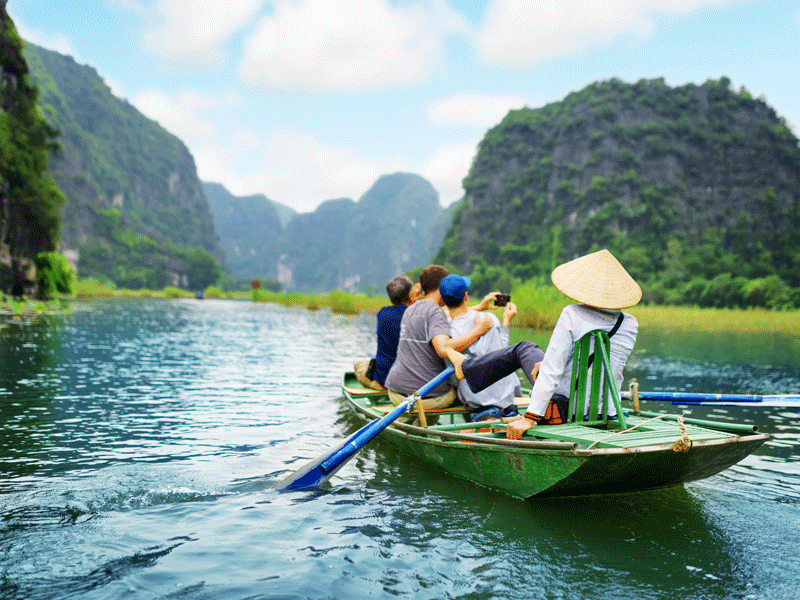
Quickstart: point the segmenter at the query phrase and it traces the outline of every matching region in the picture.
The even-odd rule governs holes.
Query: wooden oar
[[[273,486],[276,490],[300,490],[319,485],[329,478],[361,449],[394,421],[418,400],[448,378],[454,371],[452,364],[435,378],[426,384],[387,414],[381,418],[370,422],[337,446],[329,450]]]
[[[676,405],[730,405],[757,404],[764,406],[782,406],[789,407],[800,406],[800,395],[764,395],[730,394],[699,393],[683,392],[640,392],[638,394],[639,400],[668,401]],[[632,398],[630,392],[622,392],[621,397],[628,399]]]

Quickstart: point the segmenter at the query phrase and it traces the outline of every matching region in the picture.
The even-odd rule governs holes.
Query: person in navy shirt
[[[406,309],[419,294],[412,280],[404,275],[392,279],[386,286],[387,294],[392,304],[381,308],[377,315],[377,352],[375,358],[370,360],[359,360],[354,363],[354,371],[357,378],[363,386],[382,391],[386,390],[384,384],[389,371],[395,360],[399,341],[400,327],[403,315]]]

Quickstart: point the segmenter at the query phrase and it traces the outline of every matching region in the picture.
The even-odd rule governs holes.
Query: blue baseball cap
[[[465,293],[467,292],[471,282],[470,278],[454,274],[450,274],[443,278],[439,286],[439,291],[442,298],[446,303],[453,303],[461,301]]]

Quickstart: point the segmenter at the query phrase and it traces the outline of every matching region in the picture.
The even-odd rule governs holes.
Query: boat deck
[[[631,449],[664,445],[673,445],[684,436],[676,415],[644,416],[626,413],[628,428],[623,433],[614,428],[616,421],[610,421],[608,425],[588,425],[576,423],[532,427],[523,439],[529,441],[553,441],[574,443],[581,447]],[[463,419],[467,409],[460,405],[442,409],[425,411],[425,415],[438,416],[438,424],[426,428],[430,435],[435,436],[437,432],[455,432],[488,438],[504,438],[507,424],[498,420],[478,423],[468,423]],[[388,400],[386,393],[365,388],[354,378],[345,380],[343,388],[354,400],[365,408],[379,415],[389,413],[394,407]],[[729,432],[706,428],[700,425],[684,422],[683,427],[690,443],[726,441],[738,437],[739,432]],[[521,410],[528,405],[529,397],[517,397],[515,403]],[[418,415],[417,411],[408,411],[409,417]]]

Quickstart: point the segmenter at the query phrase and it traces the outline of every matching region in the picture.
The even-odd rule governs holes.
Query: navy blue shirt
[[[396,358],[402,317],[407,307],[403,305],[390,305],[380,309],[377,315],[377,348],[375,370],[372,379],[384,386],[388,373]]]

